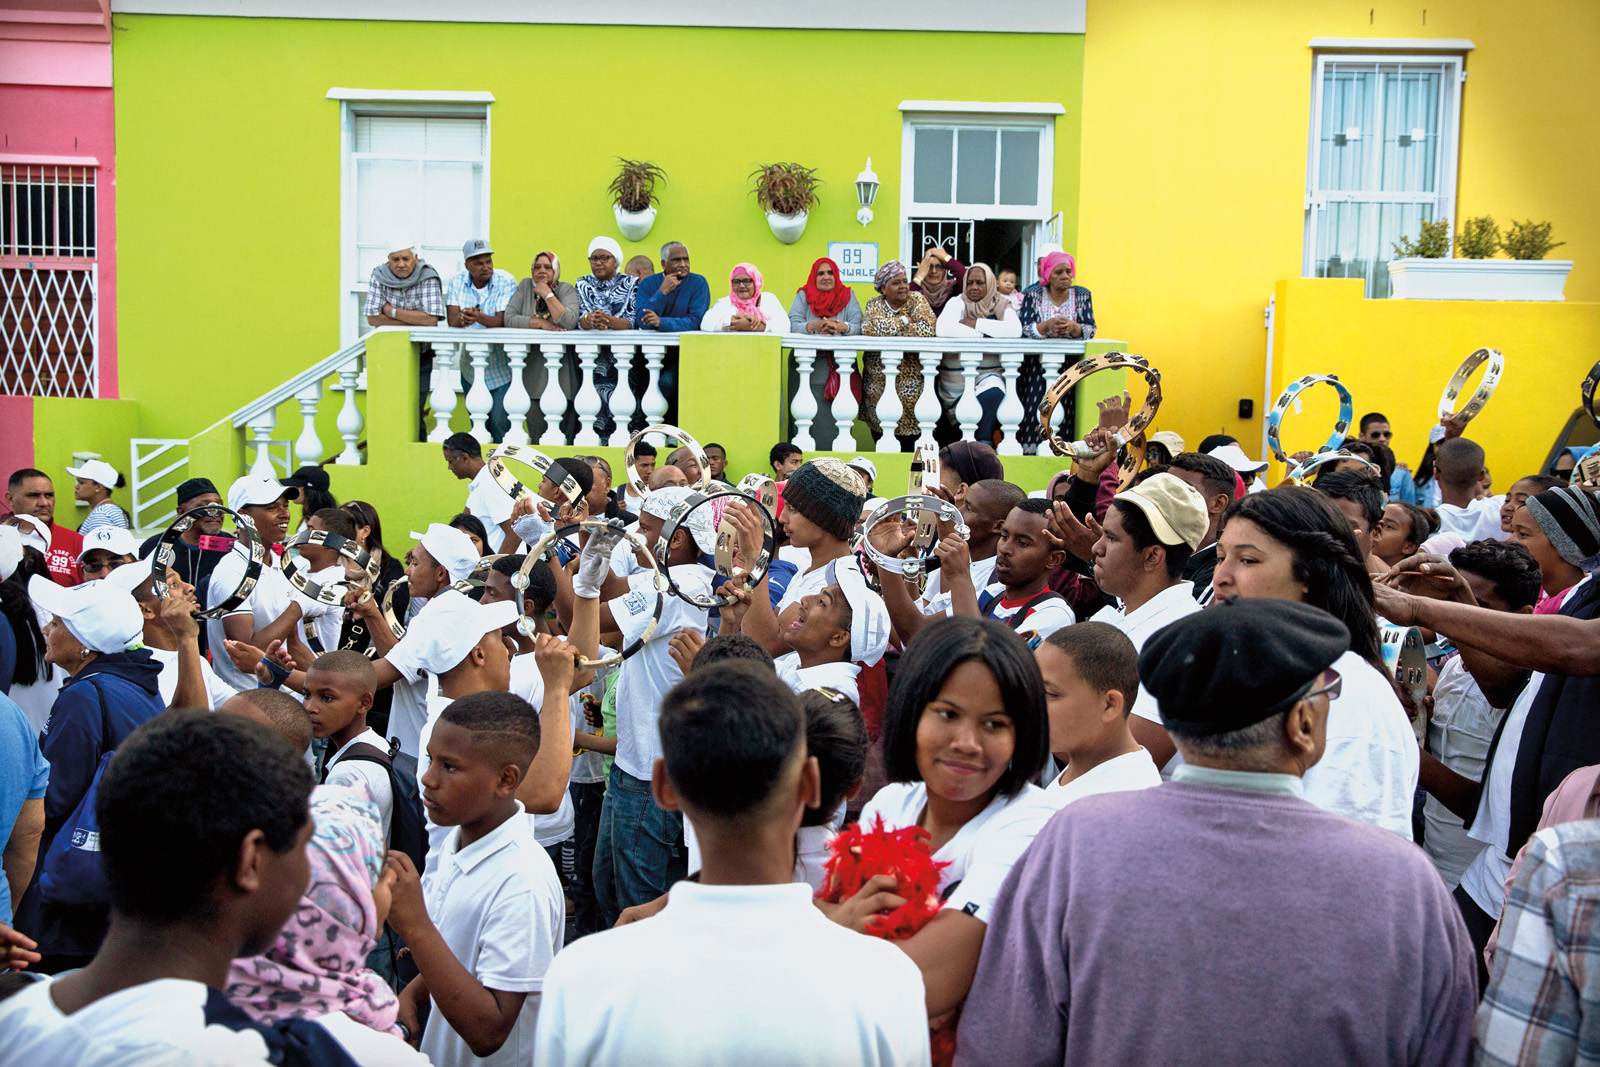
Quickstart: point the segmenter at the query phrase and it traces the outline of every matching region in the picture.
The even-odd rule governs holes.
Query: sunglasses
[[[1319,686],[1306,693],[1302,699],[1308,699],[1321,695],[1326,695],[1330,701],[1338,698],[1342,691],[1342,678],[1338,672],[1330,668],[1323,671],[1319,678]]]

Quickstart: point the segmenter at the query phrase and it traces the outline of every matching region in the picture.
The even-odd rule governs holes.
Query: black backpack
[[[410,857],[419,873],[423,870],[428,847],[428,838],[418,783],[414,773],[395,765],[399,742],[393,739],[387,752],[366,742],[355,744],[335,762],[362,760],[379,764],[385,768],[389,777],[393,800],[388,848],[400,851]]]

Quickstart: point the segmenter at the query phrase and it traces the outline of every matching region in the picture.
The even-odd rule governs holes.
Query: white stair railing
[[[175,518],[176,488],[187,475],[189,440],[183,439],[133,438],[130,442],[131,517],[134,530],[138,532],[163,528]],[[155,469],[158,463],[166,464]],[[158,489],[164,482],[166,487]]]

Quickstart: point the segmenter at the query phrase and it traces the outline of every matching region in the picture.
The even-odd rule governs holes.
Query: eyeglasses
[[[84,575],[112,571],[124,561],[120,560],[86,560],[79,566]]]
[[[1302,699],[1308,699],[1321,695],[1326,695],[1330,701],[1338,698],[1342,691],[1342,678],[1338,672],[1330,668],[1323,671],[1319,678],[1320,685],[1305,694]]]

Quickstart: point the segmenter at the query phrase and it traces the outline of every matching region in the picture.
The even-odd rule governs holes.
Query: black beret
[[[1217,734],[1243,729],[1288,709],[1351,644],[1347,626],[1323,610],[1299,602],[1261,598],[1233,598],[1186,617],[1158,631],[1145,643],[1137,664],[1142,683],[1157,700],[1163,722],[1180,722],[1190,733]]]

